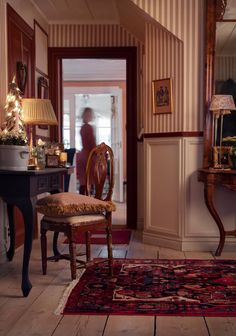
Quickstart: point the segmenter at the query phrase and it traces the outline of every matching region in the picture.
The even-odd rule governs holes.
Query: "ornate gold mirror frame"
[[[216,25],[216,21],[222,21],[225,10],[227,4],[227,0],[206,0],[206,14],[205,49],[205,116],[204,139],[204,150],[203,167],[207,168],[211,165],[212,161],[212,115],[209,111],[209,107],[212,95],[213,95],[215,87],[214,82],[214,75],[215,53]]]

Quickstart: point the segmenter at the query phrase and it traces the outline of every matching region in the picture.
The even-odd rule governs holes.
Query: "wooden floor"
[[[0,265],[0,336],[7,336],[81,336],[112,335],[159,336],[204,335],[219,336],[226,335],[231,336],[236,335],[236,318],[198,317],[184,317],[120,316],[69,316],[55,315],[54,312],[65,289],[70,281],[70,275],[68,262],[48,263],[48,273],[45,277],[41,273],[40,251],[39,242],[35,240],[33,248],[30,266],[30,277],[33,287],[28,298],[23,298],[20,290],[21,276],[22,248],[18,250],[12,262],[5,262]],[[114,246],[114,257],[130,258],[146,258],[189,259],[193,258],[200,259],[210,259],[214,258],[211,253],[203,252],[181,252],[164,248],[142,244],[138,232],[133,232],[130,245]],[[93,244],[93,255],[102,257],[106,255],[106,247]],[[225,259],[236,259],[236,253],[223,252],[220,258]]]

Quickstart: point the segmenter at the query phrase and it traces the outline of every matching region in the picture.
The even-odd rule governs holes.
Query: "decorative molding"
[[[227,0],[216,0],[216,20],[218,21],[222,20],[224,15],[227,4]]]
[[[161,237],[155,233],[151,232],[144,231],[143,234],[143,243],[149,244],[161,247],[165,247],[173,249],[180,251],[182,250],[182,244],[181,240],[173,237],[167,237],[169,236],[163,237]]]
[[[201,131],[196,131],[186,132],[182,131],[184,132],[174,132],[156,133],[145,133],[143,134],[143,138],[165,138],[182,137],[203,137],[203,132]]]

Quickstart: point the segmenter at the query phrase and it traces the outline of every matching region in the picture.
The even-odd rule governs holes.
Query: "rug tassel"
[[[67,287],[64,291],[64,292],[57,308],[54,312],[55,315],[59,315],[63,314],[64,309],[68,298],[71,292],[76,285],[79,281],[84,271],[84,269],[82,273],[81,273],[79,278],[72,281]]]

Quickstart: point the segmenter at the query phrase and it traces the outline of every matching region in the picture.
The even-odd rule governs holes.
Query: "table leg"
[[[15,250],[15,237],[14,220],[14,206],[11,204],[7,204],[7,209],[9,225],[10,244],[8,251],[6,253],[7,257],[9,261],[13,261],[12,260],[14,256]]]
[[[55,254],[47,259],[51,260],[59,261],[61,255],[58,249],[58,242],[59,232],[54,232],[53,237],[53,254]],[[57,189],[59,190],[54,190],[54,191],[50,193],[53,194],[62,192],[62,190]]]
[[[223,249],[225,243],[225,239],[226,233],[222,222],[215,208],[213,203],[214,185],[205,183],[204,186],[204,196],[206,205],[209,211],[216,223],[218,227],[220,235],[220,241],[215,253],[216,256],[220,256]]]
[[[24,242],[23,266],[22,269],[22,282],[21,286],[24,298],[25,297],[27,297],[32,287],[32,286],[29,279],[29,263],[32,246],[34,228],[35,212],[35,207],[36,199],[34,198],[28,198],[30,199],[25,199],[17,200],[15,204],[20,210],[22,213],[24,220],[25,235]]]

